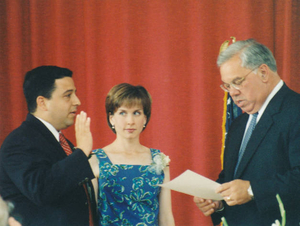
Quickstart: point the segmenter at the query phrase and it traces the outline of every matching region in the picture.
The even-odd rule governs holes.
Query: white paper
[[[190,195],[203,198],[206,199],[218,200],[222,200],[223,198],[221,195],[216,193],[215,190],[220,184],[190,170],[186,170],[186,171],[177,177],[170,181],[164,184],[160,184],[161,187],[169,188],[169,189]]]

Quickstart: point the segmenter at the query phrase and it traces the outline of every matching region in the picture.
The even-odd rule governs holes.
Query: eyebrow
[[[76,90],[70,89],[68,90],[67,90],[62,94],[64,95],[71,92],[75,92],[75,94],[77,90],[75,89]]]
[[[242,79],[242,77],[237,77],[232,80],[230,81],[232,82],[227,83],[222,80],[220,80],[224,83],[222,84],[229,84],[237,80]]]
[[[234,78],[231,82],[233,82],[237,80],[244,78],[242,77],[238,77]]]
[[[117,109],[120,110],[121,110],[125,111],[129,108],[125,109],[121,107]],[[134,110],[136,111],[141,110],[139,111],[143,110],[143,108],[139,108]]]

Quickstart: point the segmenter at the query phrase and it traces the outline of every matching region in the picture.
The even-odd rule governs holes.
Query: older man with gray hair
[[[244,113],[234,120],[228,132],[225,144],[223,169],[219,175],[218,181],[222,185],[215,191],[223,196],[224,201],[206,200],[195,196],[194,200],[199,209],[207,216],[211,216],[215,226],[219,223],[224,216],[230,226],[260,226],[265,225],[269,226],[281,217],[276,195],[279,194],[286,210],[287,225],[299,225],[300,219],[300,111],[300,95],[287,87],[278,74],[275,60],[271,51],[265,46],[252,39],[243,41],[239,41],[232,44],[219,55],[217,62],[220,69],[222,83],[221,88],[230,94],[236,105],[242,109]]]

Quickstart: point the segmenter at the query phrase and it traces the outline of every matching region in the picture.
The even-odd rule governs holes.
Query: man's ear
[[[38,96],[36,100],[37,105],[37,109],[40,109],[44,111],[47,111],[48,107],[47,109],[47,100],[46,98],[42,96]]]
[[[268,66],[266,64],[262,64],[258,69],[258,71],[259,75],[263,82],[267,82],[269,79],[270,74],[270,70]]]

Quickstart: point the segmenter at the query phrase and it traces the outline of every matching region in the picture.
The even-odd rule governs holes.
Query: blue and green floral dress
[[[164,177],[163,169],[159,164],[164,155],[157,149],[151,149],[152,159],[152,165],[134,165],[112,164],[105,152],[101,148],[93,151],[96,155],[99,161],[99,166],[100,170],[99,175],[99,187],[98,208],[100,219],[99,225],[118,225],[123,226],[128,225],[141,226],[158,225],[159,207],[159,196],[161,188],[157,185],[163,183]]]

